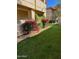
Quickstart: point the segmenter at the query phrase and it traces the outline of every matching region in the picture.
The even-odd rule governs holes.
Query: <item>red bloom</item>
[[[37,24],[35,20],[34,22],[33,18],[32,20],[27,20],[25,23],[31,24],[33,28],[34,31],[38,31],[39,29]]]
[[[42,22],[46,22],[44,23],[48,22],[48,19],[42,19]]]

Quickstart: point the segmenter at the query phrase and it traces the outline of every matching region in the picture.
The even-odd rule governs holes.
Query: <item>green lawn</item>
[[[53,25],[50,29],[46,30],[38,35],[34,37],[29,38],[22,41],[17,44],[17,55],[19,56],[23,56],[23,55],[28,57],[19,57],[16,59],[61,59],[61,29],[59,25]]]

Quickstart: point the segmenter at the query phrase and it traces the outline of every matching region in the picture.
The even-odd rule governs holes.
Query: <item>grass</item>
[[[38,35],[24,40],[18,43],[17,46],[17,55],[19,56],[23,56],[23,55],[28,57],[19,57],[16,59],[61,59],[61,29],[59,25],[53,25],[50,29],[46,30]]]

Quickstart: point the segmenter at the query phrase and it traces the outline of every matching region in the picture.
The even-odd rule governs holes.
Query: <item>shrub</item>
[[[49,20],[49,23],[53,23],[53,20]]]
[[[38,26],[36,22],[37,21],[30,20],[26,20],[28,21],[24,21],[26,22],[22,24],[22,26],[23,32],[22,30],[23,33],[28,34],[33,30],[34,31],[38,30]]]
[[[48,21],[48,19],[44,19],[46,18],[42,19],[43,27],[43,29]]]
[[[21,25],[23,26],[22,27],[23,31],[22,32],[26,34],[29,34],[32,29],[31,21],[27,21]]]

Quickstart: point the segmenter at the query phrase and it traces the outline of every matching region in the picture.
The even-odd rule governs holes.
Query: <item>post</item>
[[[36,0],[35,1],[35,22],[36,20]]]

